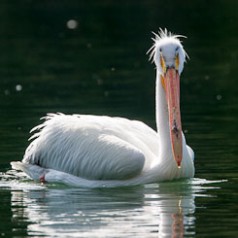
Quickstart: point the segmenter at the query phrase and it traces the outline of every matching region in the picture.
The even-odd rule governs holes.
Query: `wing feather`
[[[146,165],[147,161],[147,157],[151,157],[152,152],[150,146],[155,147],[157,137],[155,132],[146,125],[142,123],[121,118],[117,118],[82,115],[77,115],[69,116],[62,114],[50,114],[42,124],[35,129],[41,129],[31,138],[35,138],[26,150],[24,157],[23,162],[39,165],[45,168],[49,168],[72,174],[76,176],[83,177],[89,179],[127,179],[138,175]],[[150,139],[152,133],[154,140]],[[146,139],[148,133],[149,142]]]

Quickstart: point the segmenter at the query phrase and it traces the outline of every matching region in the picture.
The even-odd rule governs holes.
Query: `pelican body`
[[[58,182],[81,187],[109,187],[137,185],[184,178],[190,178],[194,176],[194,154],[192,149],[187,145],[182,129],[180,110],[180,76],[183,70],[186,54],[179,39],[180,35],[173,35],[166,30],[160,30],[159,34],[155,34],[154,43],[149,51],[150,57],[156,66],[156,117],[157,131],[155,131],[142,122],[118,117],[83,115],[48,114],[44,119],[43,123],[32,129],[33,135],[30,139],[32,140],[25,152],[23,160],[11,163],[14,169],[23,171],[34,180],[44,182]]]

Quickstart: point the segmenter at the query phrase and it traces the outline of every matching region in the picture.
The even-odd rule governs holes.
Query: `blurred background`
[[[106,0],[96,1],[60,0],[33,0],[2,0],[0,4],[0,146],[0,170],[10,169],[9,162],[13,160],[21,160],[28,142],[30,128],[40,123],[39,118],[50,112],[93,114],[101,114],[113,116],[121,116],[141,120],[155,128],[154,104],[155,78],[155,66],[149,62],[146,53],[152,44],[152,33],[165,28],[174,33],[187,36],[187,39],[182,39],[184,47],[190,58],[185,66],[181,79],[181,104],[183,127],[188,142],[196,152],[197,177],[220,177],[221,168],[228,178],[237,168],[236,158],[238,138],[237,134],[238,94],[236,79],[238,63],[237,59],[238,49],[238,2],[230,0],[209,1],[205,0],[195,1],[150,0],[138,1],[118,1]]]
[[[1,219],[0,228],[0,236],[19,237],[32,236],[63,237],[80,234],[80,237],[120,237],[157,237],[161,230],[170,237],[236,237],[237,233],[237,225],[238,137],[237,133],[238,103],[237,71],[238,67],[238,0],[201,0],[197,1],[185,0],[134,0],[124,1],[102,0],[0,0],[0,177]],[[84,190],[64,189],[49,185],[41,186],[37,183],[21,182],[6,173],[10,168],[10,161],[22,159],[28,141],[30,129],[40,123],[40,118],[53,112],[122,116],[143,121],[155,130],[155,66],[149,62],[146,53],[153,43],[153,32],[158,32],[159,28],[167,29],[173,33],[188,36],[182,39],[184,47],[189,56],[181,78],[181,107],[183,128],[188,144],[194,149],[196,173],[193,180],[113,190]]]

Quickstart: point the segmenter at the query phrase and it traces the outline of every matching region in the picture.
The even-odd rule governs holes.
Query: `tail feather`
[[[12,169],[19,170],[24,172],[30,177],[34,180],[39,181],[41,176],[44,175],[47,171],[47,170],[36,165],[29,164],[23,163],[19,161],[14,161],[16,162],[11,162]]]
[[[12,169],[23,171],[25,173],[34,180],[42,182],[42,178],[44,182],[57,183],[62,183],[69,186],[82,187],[98,188],[107,187],[114,187],[123,186],[138,185],[138,181],[136,180],[132,181],[122,180],[90,180],[79,177],[63,172],[51,169],[47,169],[31,164],[23,163],[19,161],[14,161],[16,162],[11,162]]]

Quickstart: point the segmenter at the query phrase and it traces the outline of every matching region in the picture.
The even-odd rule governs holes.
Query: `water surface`
[[[215,199],[215,193],[221,189],[222,181],[210,181],[199,179],[150,185],[126,188],[106,189],[90,189],[68,188],[57,185],[51,185],[47,186],[26,182],[24,183],[16,181],[6,182],[5,186],[8,187],[8,190],[2,190],[2,199],[11,203],[10,211],[4,211],[10,221],[5,220],[4,223],[12,226],[10,230],[4,232],[5,236],[22,234],[30,236],[85,237],[144,237],[173,236],[177,237],[186,236],[190,237],[195,235],[197,230],[201,229],[201,233],[206,233],[213,230],[215,226],[207,224],[206,229],[201,227],[195,215],[196,210],[202,212],[208,209],[206,204]],[[206,220],[215,220],[214,216],[207,216]],[[224,232],[218,226],[217,232]],[[221,218],[226,226],[227,221]],[[0,187],[4,187],[3,181]],[[213,208],[215,213],[217,208]]]
[[[238,104],[237,89],[237,57],[238,53],[237,12],[238,4],[233,1],[217,1],[216,4],[205,1],[194,2],[188,1],[146,1],[121,3],[112,1],[59,1],[38,1],[24,0],[20,1],[2,2],[1,7],[0,48],[1,52],[0,63],[0,149],[0,197],[2,204],[1,209],[0,236],[11,237],[68,237],[183,237],[236,237],[238,232],[237,219],[238,208],[237,203],[237,169],[238,140],[237,131]],[[88,189],[70,188],[58,185],[41,185],[7,172],[10,168],[10,161],[21,159],[28,144],[29,130],[39,123],[39,118],[50,112],[97,114],[126,117],[141,120],[155,129],[154,106],[154,93],[155,73],[154,66],[150,64],[145,53],[151,46],[151,31],[157,31],[159,27],[166,27],[173,32],[189,36],[182,41],[190,58],[181,77],[181,96],[183,129],[188,143],[195,151],[195,162],[196,172],[195,179],[175,182],[125,188],[92,190]],[[67,23],[71,20],[77,21],[76,29],[70,29]]]

